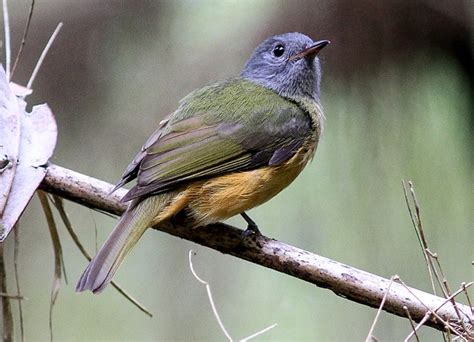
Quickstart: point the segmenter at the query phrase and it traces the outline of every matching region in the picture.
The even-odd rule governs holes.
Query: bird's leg
[[[247,228],[242,234],[243,237],[246,237],[253,234],[260,235],[262,235],[256,223],[244,212],[242,212],[241,215],[244,218],[248,225],[247,224]]]

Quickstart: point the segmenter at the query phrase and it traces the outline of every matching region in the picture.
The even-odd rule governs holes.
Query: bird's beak
[[[294,60],[298,60],[303,58],[306,57],[313,57],[317,55],[323,48],[329,44],[330,44],[330,40],[322,40],[315,42],[313,45],[294,55],[289,57],[290,61]]]

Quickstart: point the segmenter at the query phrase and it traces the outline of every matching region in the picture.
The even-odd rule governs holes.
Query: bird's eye
[[[275,46],[273,50],[273,55],[276,57],[280,57],[284,54],[285,50],[284,46],[281,44],[279,44]]]

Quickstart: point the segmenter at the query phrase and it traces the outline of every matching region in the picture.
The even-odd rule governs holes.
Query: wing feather
[[[190,95],[183,100],[178,110],[160,125],[127,168],[118,187],[137,177],[137,183],[123,199],[124,201],[165,192],[176,187],[192,181],[226,173],[253,169],[266,165],[278,165],[291,158],[303,144],[311,129],[311,119],[297,104],[275,96],[271,91],[247,82],[237,84],[242,88],[238,93],[232,85],[237,79],[221,85],[217,93],[215,86],[204,88]],[[256,94],[259,100],[255,110],[255,103],[251,103],[247,100]],[[230,108],[237,108],[238,113],[227,114]],[[228,87],[231,95],[226,97]],[[234,101],[242,105],[236,107]]]

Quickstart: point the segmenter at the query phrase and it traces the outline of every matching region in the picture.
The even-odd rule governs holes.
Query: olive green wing
[[[251,85],[242,89],[231,97],[225,96],[219,99],[220,94],[213,93],[209,88],[191,98],[185,98],[180,107],[150,138],[125,172],[118,187],[137,177],[137,183],[122,200],[127,201],[132,199],[161,193],[192,181],[232,172],[249,170],[268,165],[278,165],[289,159],[303,144],[305,138],[311,131],[311,122],[308,116],[296,105],[266,90],[257,97],[258,101],[251,106],[241,105],[237,107],[232,102],[242,103],[236,96],[255,96],[255,90],[263,91],[259,88],[255,89]],[[212,99],[204,106],[198,105],[203,98]],[[275,107],[275,101],[280,101],[279,105]],[[229,115],[224,111],[232,111]]]

